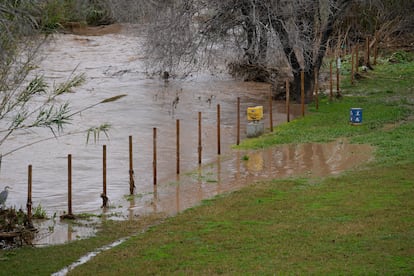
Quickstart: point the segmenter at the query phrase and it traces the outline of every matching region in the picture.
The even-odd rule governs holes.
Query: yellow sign
[[[258,121],[262,119],[263,119],[263,106],[257,106],[255,107],[248,107],[247,110],[247,117],[248,121]]]

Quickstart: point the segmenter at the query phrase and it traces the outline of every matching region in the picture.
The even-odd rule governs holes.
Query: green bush
[[[389,59],[389,62],[396,63],[405,63],[413,61],[413,55],[407,52],[403,51],[396,51],[398,52],[394,52]]]
[[[40,25],[42,30],[48,33],[61,29],[69,22],[76,22],[85,23],[89,25],[100,25],[113,23],[113,20],[111,16],[111,12],[107,6],[105,5],[103,0],[91,1],[69,0],[46,0],[42,2],[41,7],[42,12],[40,16]]]

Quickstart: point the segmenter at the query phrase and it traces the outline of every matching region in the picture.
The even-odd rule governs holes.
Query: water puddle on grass
[[[258,181],[265,180],[280,179],[290,177],[322,177],[339,174],[344,171],[358,166],[369,161],[372,157],[372,146],[357,144],[350,144],[343,140],[339,140],[325,144],[316,144],[316,143],[280,146],[273,148],[247,152],[238,151],[222,156],[218,156],[216,161],[201,167],[193,172],[178,176],[169,180],[165,179],[164,183],[146,194],[134,198],[130,203],[128,216],[132,218],[145,213],[156,212],[162,212],[173,215],[200,203],[204,199],[210,198],[220,194],[237,190]]]

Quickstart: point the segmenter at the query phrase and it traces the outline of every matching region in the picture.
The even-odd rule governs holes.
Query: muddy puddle
[[[269,86],[265,84],[236,81],[227,75],[202,73],[183,80],[171,78],[167,83],[159,77],[149,78],[145,73],[144,58],[139,50],[143,39],[128,30],[99,36],[59,35],[43,50],[47,54],[36,73],[43,74],[52,85],[66,80],[76,67],[76,73],[85,73],[86,83],[60,99],[60,104],[68,100],[75,111],[116,95],[123,94],[127,96],[115,102],[101,105],[81,113],[65,128],[65,134],[80,132],[103,123],[111,124],[108,140],[103,134],[96,143],[86,144],[86,133],[66,135],[21,149],[3,158],[0,175],[0,187],[7,185],[12,187],[6,204],[18,208],[26,206],[27,192],[27,168],[30,163],[33,167],[33,205],[42,207],[50,217],[57,217],[67,210],[67,155],[72,154],[73,175],[72,208],[74,213],[106,214],[116,219],[123,219],[153,212],[162,212],[174,214],[197,204],[202,200],[224,192],[233,191],[258,180],[291,176],[323,176],[335,174],[369,160],[372,152],[369,147],[338,141],[328,144],[289,145],[273,149],[250,152],[234,152],[229,149],[236,142],[237,96],[241,99],[241,139],[245,138],[245,111],[249,106],[263,105],[265,114],[264,125],[269,128]],[[93,228],[69,224],[56,219],[39,223],[42,232],[35,244],[44,245],[65,242],[94,234]],[[3,153],[52,136],[46,129],[33,132],[16,133],[4,144]],[[101,209],[102,175],[102,147],[107,144],[107,191],[111,208],[105,211]],[[129,193],[129,161],[128,138],[133,135],[133,154],[136,194],[129,202],[126,197]],[[273,102],[273,125],[286,122],[285,106],[283,102]],[[180,119],[181,175],[176,175],[176,119]],[[157,128],[157,190],[153,185],[153,128]],[[198,112],[202,112],[202,167],[198,169]],[[217,156],[217,138],[216,121],[218,103],[221,111],[221,155]],[[291,119],[300,113],[299,106],[291,106]]]

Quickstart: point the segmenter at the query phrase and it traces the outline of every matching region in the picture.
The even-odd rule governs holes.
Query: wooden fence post
[[[314,83],[315,89],[315,100],[316,110],[318,110],[319,106],[319,97],[318,93],[319,88],[318,75],[318,70],[316,67],[314,70],[315,85]]]
[[[340,89],[340,73],[341,61],[340,57],[337,58],[336,75],[336,83],[337,97],[340,97],[341,96]]]
[[[366,38],[366,47],[365,62],[365,66],[370,67],[370,39],[368,35]]]
[[[29,165],[28,168],[28,189],[27,206],[27,213],[28,221],[31,226],[32,222],[32,185],[32,165]]]
[[[286,108],[287,118],[287,122],[290,122],[290,93],[289,80],[286,79],[285,83],[286,91]]]
[[[103,145],[103,191],[101,195],[101,197],[103,201],[101,208],[105,208],[109,206],[107,206],[108,201],[107,192],[107,149],[106,145]]]
[[[301,101],[302,117],[306,116],[305,115],[305,81],[304,70],[301,70]]]
[[[68,214],[71,215],[72,215],[72,156],[70,153],[68,156]]]
[[[221,119],[220,108],[220,104],[217,104],[217,154],[220,155],[221,155],[221,134],[220,123]]]
[[[180,174],[180,120],[177,119],[176,122],[176,173],[177,175]]]
[[[237,132],[236,145],[239,145],[240,143],[240,97],[237,97]]]
[[[330,101],[332,101],[333,97],[333,62],[331,59],[330,64]]]
[[[355,65],[356,63],[355,72],[358,73],[359,71],[359,46],[360,45],[356,44],[355,49],[355,59],[356,57]]]
[[[273,132],[273,103],[272,94],[272,90],[270,87],[269,100],[269,118],[270,128],[270,132]],[[275,85],[275,90],[276,88],[276,83]]]
[[[133,149],[132,136],[129,136],[129,180],[130,188],[129,186],[130,191],[130,195],[133,195],[134,193],[135,186],[134,179],[133,161]]]
[[[68,213],[60,216],[61,219],[75,219],[75,217],[72,212],[72,155],[70,154],[69,153],[67,157],[68,163],[67,162],[68,166]]]
[[[157,128],[153,128],[153,183],[155,187],[157,184],[157,146]]]
[[[351,54],[351,58],[352,56],[351,61],[351,83],[353,86],[354,82],[355,68],[355,59],[354,52],[352,49]]]
[[[198,112],[198,164],[200,165],[202,162],[202,137],[201,120],[201,112]]]
[[[376,38],[374,46],[374,58],[373,65],[377,65],[378,48],[378,41]]]

